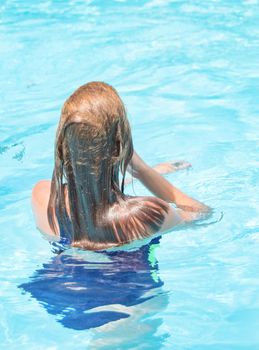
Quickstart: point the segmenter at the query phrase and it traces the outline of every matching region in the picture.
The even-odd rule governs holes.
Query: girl
[[[55,235],[68,241],[71,246],[94,250],[99,250],[121,245],[150,236],[158,232],[164,232],[181,223],[197,219],[201,213],[209,213],[209,208],[205,205],[183,193],[160,175],[158,171],[163,173],[174,168],[168,164],[164,164],[155,170],[150,167],[138,156],[133,147],[131,132],[124,105],[114,88],[102,82],[92,82],[82,86],[73,93],[64,104],[56,135],[55,150],[55,165],[51,181],[41,181],[35,185],[32,194],[32,205],[37,227],[45,233]],[[157,197],[135,197],[124,194],[124,183],[126,170],[143,183]],[[119,176],[121,170],[122,180],[120,185]],[[169,203],[174,203],[176,208],[172,207]]]

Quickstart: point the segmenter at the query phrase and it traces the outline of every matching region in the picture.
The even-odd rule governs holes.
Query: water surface
[[[0,342],[3,349],[104,349],[255,350],[259,348],[259,219],[258,189],[259,165],[259,60],[259,1],[171,1],[167,0],[125,1],[42,0],[38,1],[1,0],[0,9],[1,105],[0,118],[0,204],[1,216],[0,273],[1,285]],[[92,80],[106,81],[116,88],[125,102],[133,131],[135,148],[150,165],[170,160],[186,159],[192,163],[193,170],[168,175],[168,179],[191,195],[225,213],[224,218],[217,224],[174,231],[133,251],[98,253],[71,250],[57,257],[35,228],[30,207],[31,188],[39,179],[50,178],[53,165],[53,146],[55,130],[63,102],[79,85]],[[136,182],[133,189],[139,195],[149,193]]]

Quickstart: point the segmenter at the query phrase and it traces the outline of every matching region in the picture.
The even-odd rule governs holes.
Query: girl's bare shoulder
[[[160,212],[162,217],[163,217],[161,226],[160,227],[159,232],[162,233],[167,231],[184,222],[184,218],[182,214],[182,210],[179,209],[172,206],[172,204],[165,201],[164,200],[157,197],[139,197],[139,199],[143,202],[145,206],[150,207],[155,210],[154,214],[155,216],[158,208],[159,207],[161,211]]]
[[[47,215],[48,201],[49,201],[51,182],[50,180],[42,180],[37,183],[34,186],[32,190],[32,196],[31,198],[32,208],[36,223],[36,226],[42,231],[46,233],[53,233],[49,226]]]
[[[46,200],[48,201],[50,193],[51,181],[49,180],[41,180],[35,184],[32,190],[32,202],[38,203],[39,204],[45,202]]]

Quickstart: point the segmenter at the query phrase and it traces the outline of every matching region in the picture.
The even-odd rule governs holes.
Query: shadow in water
[[[154,239],[148,244],[134,251],[83,252],[78,251],[78,255],[69,255],[65,253],[54,257],[34,273],[29,282],[21,284],[19,288],[26,292],[30,293],[32,297],[38,300],[48,313],[56,315],[58,321],[65,327],[80,330],[98,327],[110,322],[130,317],[131,307],[147,301],[162,294],[160,287],[164,284],[158,276],[158,265],[154,253],[155,249],[159,244],[160,237]],[[156,305],[156,314],[159,310]]]

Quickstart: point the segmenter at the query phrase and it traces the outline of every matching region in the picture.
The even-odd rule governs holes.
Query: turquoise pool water
[[[0,66],[1,86],[0,159],[1,163],[0,184],[1,259],[0,266],[0,348],[5,349],[160,349],[189,350],[259,350],[259,203],[258,199],[259,137],[259,1],[180,1],[158,0],[143,1],[23,0],[2,0],[0,4]],[[30,207],[30,195],[33,184],[42,178],[50,178],[52,170],[54,133],[62,104],[68,95],[81,84],[94,80],[106,81],[116,87],[126,104],[134,136],[135,148],[149,164],[184,158],[192,163],[193,169],[169,175],[171,181],[191,195],[224,212],[224,218],[217,224],[174,231],[135,250],[102,253],[71,251],[57,257],[35,228]],[[136,182],[133,189],[139,194],[147,194],[146,190]]]

